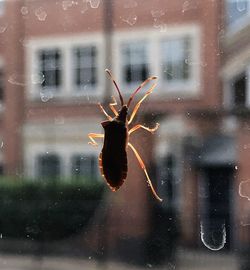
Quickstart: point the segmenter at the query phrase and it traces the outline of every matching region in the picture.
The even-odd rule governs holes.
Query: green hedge
[[[66,182],[52,181],[46,181],[46,184],[42,181],[24,181],[9,179],[8,181],[0,179],[0,236],[4,238],[23,238],[41,241],[58,240],[83,231],[89,220],[93,215],[101,200],[103,192],[103,186],[100,184],[89,184],[71,181]]]

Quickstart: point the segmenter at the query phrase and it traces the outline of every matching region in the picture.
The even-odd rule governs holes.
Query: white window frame
[[[26,41],[26,74],[27,96],[30,101],[37,101],[41,100],[40,93],[43,89],[39,83],[34,83],[32,77],[40,77],[39,70],[40,72],[39,63],[37,58],[39,50],[44,50],[57,49],[61,50],[62,56],[62,83],[60,91],[53,91],[53,97],[69,101],[80,98],[83,101],[89,102],[89,97],[93,97],[93,99],[100,99],[104,94],[104,73],[105,68],[104,63],[104,47],[103,45],[104,41],[103,34],[86,34],[72,35],[70,41],[67,36],[32,38]],[[82,91],[77,91],[74,84],[73,63],[73,48],[82,46],[96,46],[97,52],[97,83],[94,89],[87,88]]]
[[[113,61],[112,66],[115,71],[117,81],[123,93],[130,94],[138,85],[134,86],[133,88],[129,85],[122,83],[122,68],[121,44],[124,42],[135,42],[135,41],[147,43],[148,49],[149,76],[158,75],[157,90],[151,98],[158,99],[162,97],[169,98],[180,96],[184,98],[198,98],[202,88],[200,83],[201,81],[200,74],[203,63],[201,57],[201,30],[198,24],[185,24],[183,25],[169,25],[166,32],[160,32],[157,30],[141,29],[131,32],[126,30],[114,32],[113,37],[113,42],[114,46],[112,56]],[[181,84],[166,85],[161,74],[161,59],[162,57],[160,52],[161,44],[161,40],[175,38],[180,38],[190,36],[191,48],[190,52],[191,56],[190,66],[191,68],[191,77],[188,83],[186,81]]]

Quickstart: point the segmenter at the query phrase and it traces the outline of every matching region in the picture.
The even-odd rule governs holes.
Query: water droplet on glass
[[[4,33],[6,30],[8,26],[7,22],[6,24],[0,25],[0,33]]]
[[[189,10],[195,9],[197,8],[197,4],[193,1],[185,1],[183,4],[182,9],[182,13],[183,13]]]
[[[21,86],[25,86],[25,76],[21,74],[12,74],[14,75],[10,75],[8,79],[8,82],[12,84]]]
[[[204,226],[202,222],[200,224],[200,234],[201,240],[205,246],[209,249],[213,251],[217,251],[221,249],[225,246],[226,240],[226,234],[225,223],[221,224],[218,224],[213,226],[209,225],[208,227]]]
[[[151,14],[153,18],[159,18],[165,14],[164,11],[160,10],[151,10]]]
[[[176,266],[175,265],[171,263],[167,263],[167,268],[168,270],[172,270],[176,269]]]
[[[93,258],[90,256],[87,258],[90,260]]]
[[[37,73],[39,74],[32,74],[31,76],[31,80],[32,84],[38,84],[40,85],[44,82],[45,78],[43,74],[41,73]]]
[[[146,266],[149,268],[152,268],[152,264],[148,263],[147,264]]]
[[[198,193],[200,198],[208,198],[208,188],[203,185],[199,185],[199,189]]]
[[[246,222],[242,221],[240,223],[241,226],[249,226],[250,224],[250,222]]]
[[[2,140],[0,147],[1,148],[3,148],[4,144],[4,142]]]
[[[154,18],[154,23],[153,25],[155,28],[159,28],[159,31],[162,32],[166,32],[167,30],[167,24],[163,23],[160,19],[156,18]]]
[[[0,235],[0,239],[4,238],[3,237],[2,232]]]
[[[39,8],[35,11],[35,15],[37,16],[38,20],[43,21],[46,19],[47,15],[46,10],[45,12],[44,8],[41,7]]]
[[[98,8],[100,4],[100,0],[89,0],[89,1],[91,8]]]
[[[161,24],[160,28],[160,32],[166,32],[167,30],[167,24]]]
[[[29,12],[28,7],[24,6],[21,8],[21,12],[23,16],[24,14],[24,16],[28,14]]]
[[[239,12],[242,12],[246,10],[246,1],[240,0],[238,0],[236,3],[236,7]]]
[[[62,7],[65,11],[66,10],[72,7],[73,6],[78,4],[78,2],[76,1],[68,0],[64,0],[62,3]]]
[[[136,23],[137,19],[137,16],[135,14],[131,14],[126,18],[122,19],[123,21],[127,23],[131,26],[132,26]]]
[[[182,12],[183,13],[187,11],[187,10],[191,9],[191,5],[190,1],[186,1],[183,3]]]
[[[84,13],[88,10],[87,0],[83,0],[82,3],[81,7],[81,11],[82,15]]]
[[[238,166],[237,165],[234,167],[236,171],[237,169],[238,171]]]
[[[197,66],[206,67],[207,65],[207,63],[205,62],[197,62],[190,60],[192,59],[187,58],[183,61],[188,65],[193,66]]]
[[[47,90],[41,90],[40,93],[40,97],[43,102],[46,102],[53,98],[53,93]]]
[[[245,144],[243,147],[245,150],[250,148],[250,144]]]
[[[136,1],[132,0],[127,0],[124,5],[124,8],[134,8],[138,6],[136,5],[138,5]]]
[[[247,181],[241,181],[241,183],[239,185],[239,195],[244,198],[247,198],[250,202],[250,180],[245,180]]]
[[[66,122],[65,121],[64,117],[59,117],[55,118],[54,122],[55,120],[55,124],[62,125]]]

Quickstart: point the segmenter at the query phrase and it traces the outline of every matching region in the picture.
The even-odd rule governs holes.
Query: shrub
[[[92,184],[75,181],[62,182],[58,181],[26,181],[14,180],[12,179],[7,181],[5,180],[0,181],[0,233],[3,237],[16,238],[27,238],[40,241],[57,240],[70,236],[84,230],[89,221],[102,198],[103,188],[102,184]]]

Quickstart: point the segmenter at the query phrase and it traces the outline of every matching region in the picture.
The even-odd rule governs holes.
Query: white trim
[[[36,158],[39,154],[54,153],[60,157],[63,171],[60,176],[67,178],[71,176],[71,157],[75,154],[95,155],[98,161],[98,156],[101,150],[101,139],[100,142],[99,147],[94,147],[88,144],[88,133],[93,132],[102,133],[101,126],[97,127],[96,123],[100,123],[100,118],[96,118],[91,121],[79,121],[72,119],[67,120],[62,124],[48,123],[40,122],[42,123],[35,122],[26,123],[23,128],[24,154],[24,174],[29,177],[34,178],[37,176],[36,167]]]
[[[62,68],[63,66],[62,75],[62,86],[61,91],[58,91],[58,93],[53,93],[57,98],[69,100],[79,98],[84,101],[86,100],[88,103],[88,96],[98,97],[99,98],[104,95],[104,87],[103,89],[104,81],[104,47],[103,45],[104,41],[103,36],[100,32],[100,34],[82,34],[78,35],[64,36],[60,36],[54,37],[48,36],[36,38],[32,38],[27,40],[26,53],[26,75],[27,93],[27,97],[31,100],[39,100],[41,88],[39,84],[35,84],[31,79],[31,74],[38,74],[39,67],[37,62],[36,55],[37,51],[42,50],[57,48],[62,51]],[[74,84],[72,70],[72,52],[74,47],[79,46],[84,46],[87,45],[96,46],[97,50],[97,85],[93,91],[85,91],[84,93],[80,93],[74,89]]]

